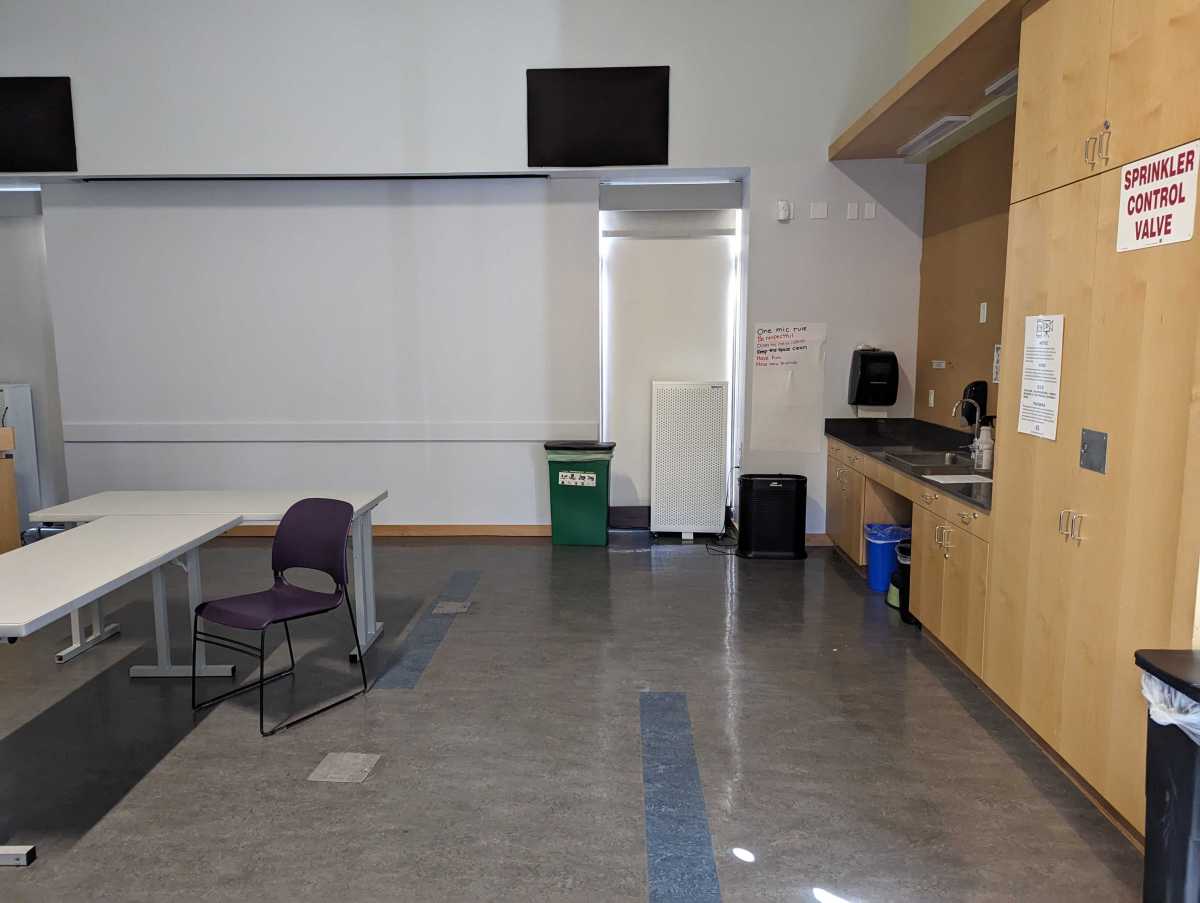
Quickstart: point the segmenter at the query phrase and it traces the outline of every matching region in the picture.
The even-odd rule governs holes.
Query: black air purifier
[[[807,557],[805,543],[807,478],[803,476],[790,474],[747,474],[739,477],[739,516],[737,554],[745,558],[802,559]]]

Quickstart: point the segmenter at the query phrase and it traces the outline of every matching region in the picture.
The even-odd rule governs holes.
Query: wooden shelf
[[[1020,37],[1021,10],[1026,0],[984,0],[976,9],[878,101],[836,139],[828,151],[829,160],[896,158],[900,147],[940,117],[946,115],[972,115],[992,99],[984,96],[984,88],[1017,66]]]

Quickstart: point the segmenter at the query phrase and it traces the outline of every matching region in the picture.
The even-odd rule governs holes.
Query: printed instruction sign
[[[597,484],[597,474],[589,472],[569,471],[559,471],[558,478],[558,485],[566,486],[589,487],[595,487]]]
[[[750,447],[755,450],[819,453],[824,430],[823,401],[826,325],[818,323],[777,322],[755,324],[754,366],[752,373],[752,390]]]
[[[1064,319],[1063,314],[1026,316],[1018,432],[1055,441],[1059,408]]]
[[[1121,252],[1191,240],[1194,232],[1196,208],[1197,168],[1200,141],[1196,141],[1130,164],[1122,168],[1120,204],[1117,233],[1117,251]]]

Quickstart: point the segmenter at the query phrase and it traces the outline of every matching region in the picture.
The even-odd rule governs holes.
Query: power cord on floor
[[[713,555],[727,556],[736,554],[737,543],[736,540],[724,533],[717,541],[706,544],[706,550],[708,554]],[[722,541],[728,537],[728,542]]]

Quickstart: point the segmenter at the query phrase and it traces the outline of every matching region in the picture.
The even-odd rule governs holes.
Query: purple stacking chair
[[[352,606],[348,600],[346,564],[346,542],[354,508],[345,501],[322,498],[308,498],[291,505],[277,527],[272,550],[273,586],[260,592],[204,602],[194,610],[191,684],[193,711],[208,707],[240,693],[258,688],[260,733],[265,737],[367,692],[367,679]],[[288,624],[292,621],[332,611],[344,603],[350,618],[362,680],[362,688],[291,721],[287,721],[267,731],[264,726],[264,685],[294,673],[295,662]],[[198,641],[258,657],[258,681],[197,703],[195,656]],[[265,675],[265,641],[267,629],[273,624],[283,624],[291,665],[270,675]],[[332,578],[336,586],[332,593],[304,589],[287,582],[285,571],[296,567],[322,571]],[[258,632],[258,646],[227,636],[200,630],[200,620],[239,630]]]

